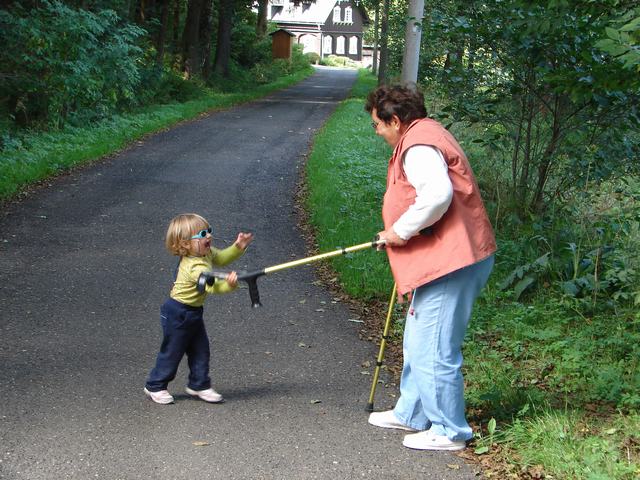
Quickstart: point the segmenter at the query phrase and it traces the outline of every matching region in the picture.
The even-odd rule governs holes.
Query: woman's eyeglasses
[[[191,239],[195,239],[206,238],[207,234],[212,234],[212,228],[210,227],[206,228],[208,229],[204,229],[199,232],[191,237]]]

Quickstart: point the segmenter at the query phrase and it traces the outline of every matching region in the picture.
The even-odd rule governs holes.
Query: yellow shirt
[[[212,286],[206,285],[205,292],[201,293],[196,289],[199,276],[204,271],[208,271],[212,270],[213,266],[224,266],[232,262],[241,256],[245,252],[234,244],[222,250],[220,250],[212,247],[210,252],[204,256],[185,256],[181,258],[176,279],[170,293],[170,297],[184,304],[196,307],[203,306],[207,294],[218,294],[232,292],[235,288],[230,286],[225,280],[216,280]]]

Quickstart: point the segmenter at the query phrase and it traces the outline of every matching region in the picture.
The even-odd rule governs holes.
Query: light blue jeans
[[[436,435],[445,435],[453,441],[465,441],[472,438],[472,431],[465,417],[464,389],[462,372],[462,344],[475,300],[486,283],[493,267],[494,259],[493,255],[477,263],[451,273],[418,288],[414,291],[405,326],[403,344],[404,362],[400,387],[400,397],[394,409],[395,416],[404,424],[418,430],[431,429]]]

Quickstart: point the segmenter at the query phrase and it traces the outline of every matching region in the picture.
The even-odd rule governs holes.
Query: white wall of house
[[[303,53],[314,52],[320,54],[320,34],[303,34],[298,37],[298,43],[303,45]]]

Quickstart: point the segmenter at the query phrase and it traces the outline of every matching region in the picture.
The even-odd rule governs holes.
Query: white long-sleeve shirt
[[[415,189],[417,194],[414,202],[400,218],[393,224],[393,229],[402,239],[407,240],[416,235],[423,229],[437,222],[448,209],[453,197],[453,189],[451,181],[448,175],[448,168],[441,152],[436,148],[425,145],[417,145],[408,149],[404,155],[403,166],[407,179]]]

